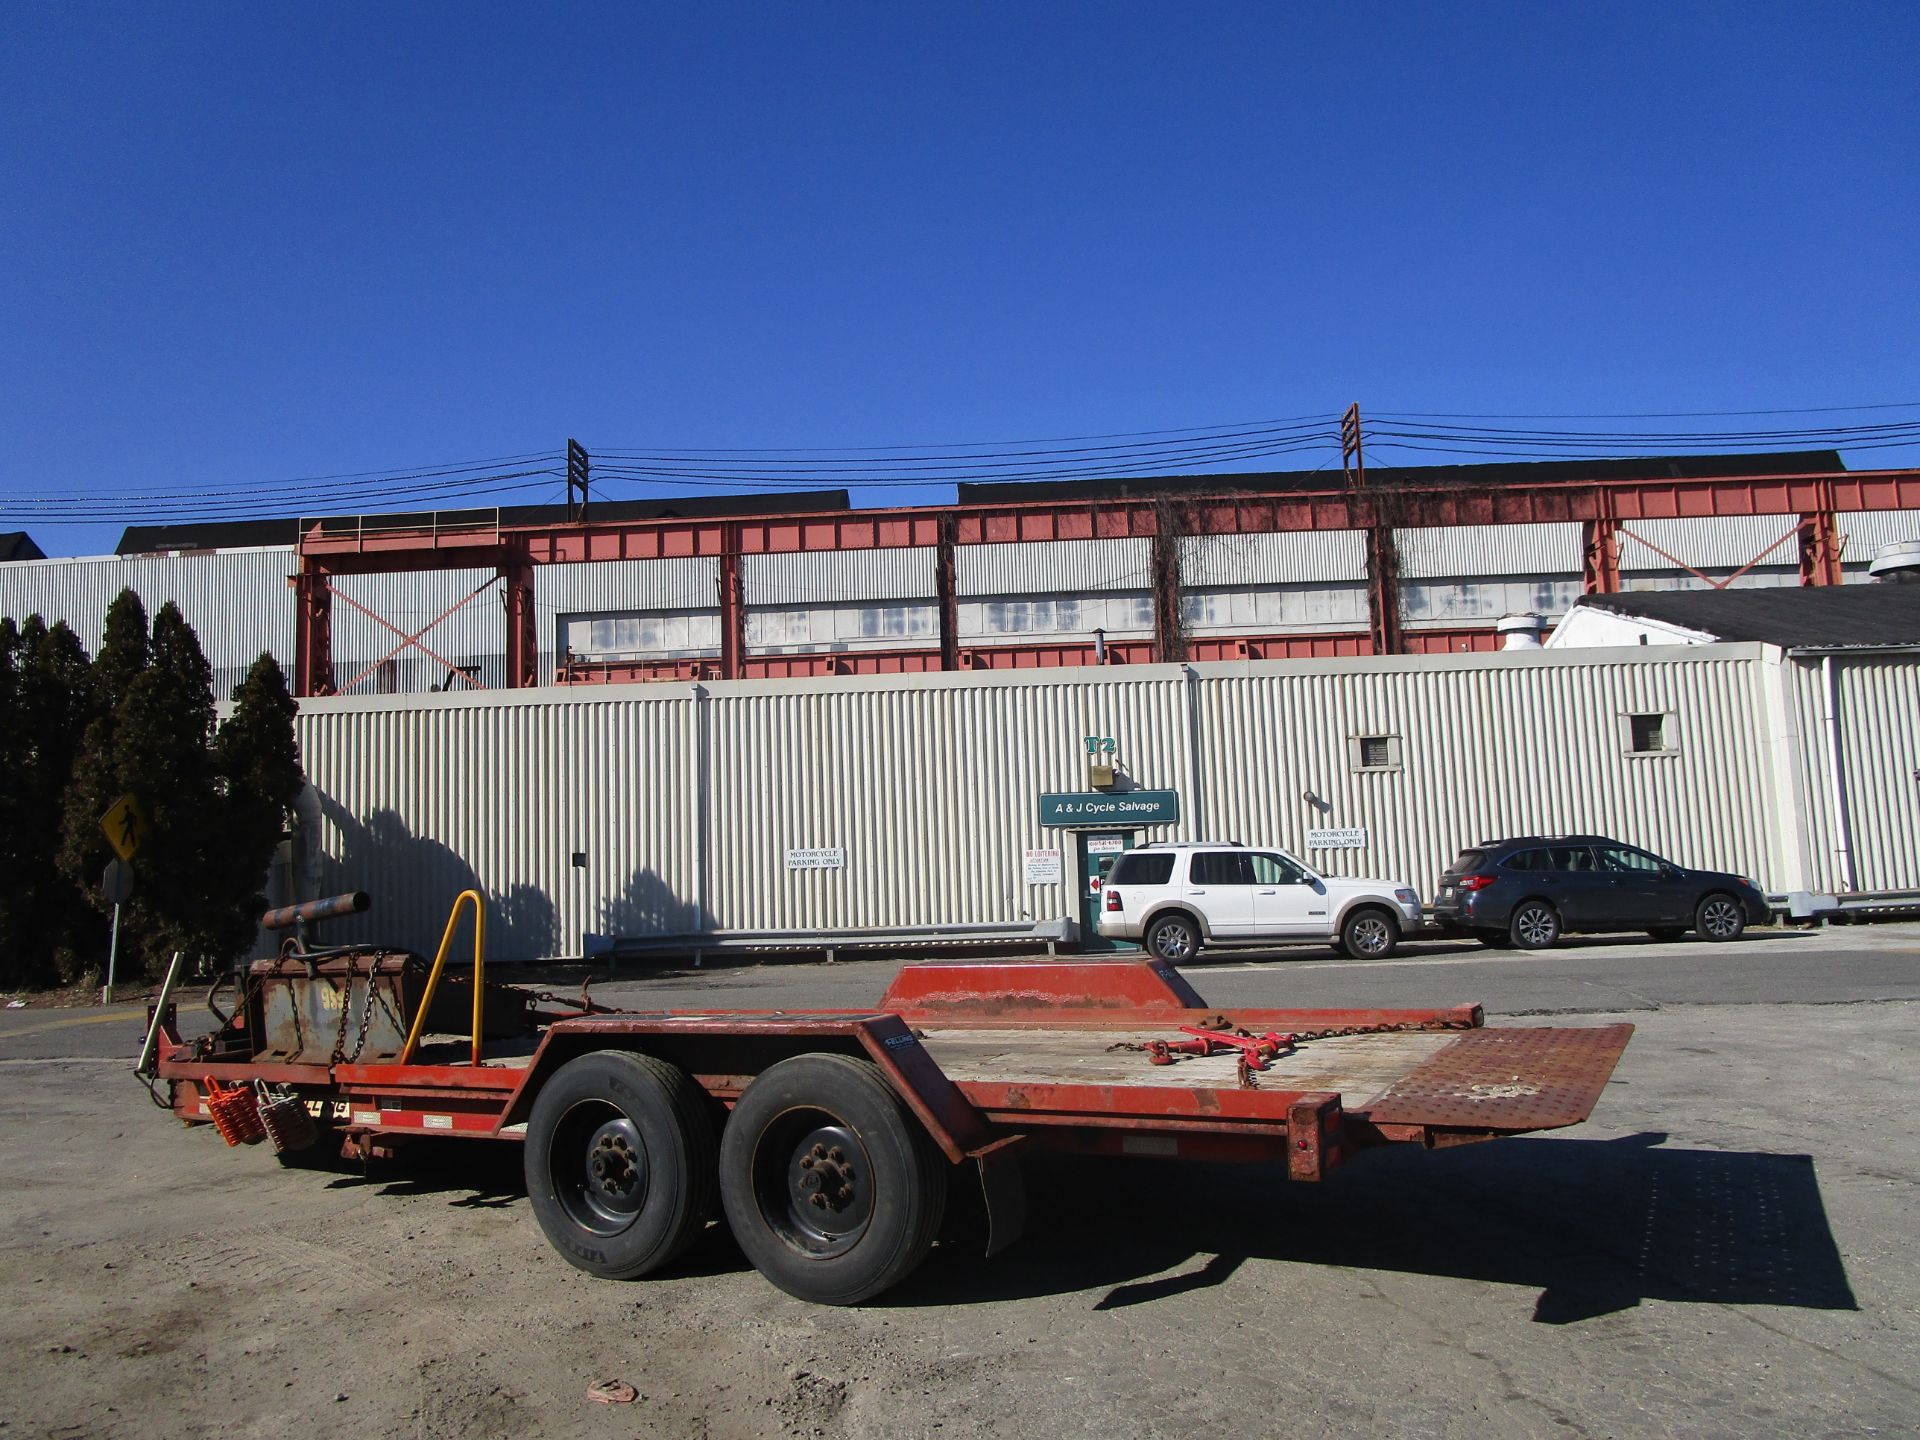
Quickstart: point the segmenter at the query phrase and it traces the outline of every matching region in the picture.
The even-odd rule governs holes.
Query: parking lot
[[[667,1277],[627,1285],[592,1280],[559,1261],[533,1224],[510,1147],[426,1147],[371,1174],[283,1170],[263,1147],[235,1151],[157,1111],[127,1068],[138,1045],[139,1009],[0,1011],[0,1218],[0,1337],[20,1367],[0,1403],[4,1435],[672,1436],[1256,1433],[1616,1436],[1909,1433],[1920,1421],[1920,1258],[1913,1215],[1920,1150],[1908,1118],[1920,1098],[1920,924],[1758,933],[1732,945],[1594,939],[1530,955],[1425,941],[1386,961],[1352,962],[1318,949],[1206,956],[1183,971],[1209,1003],[1232,1006],[1486,1004],[1490,1021],[1546,1013],[1576,1024],[1631,1020],[1638,1032],[1591,1122],[1566,1132],[1444,1151],[1364,1155],[1320,1186],[1290,1186],[1270,1170],[1056,1161],[1029,1178],[1034,1218],[1020,1246],[991,1261],[949,1246],[882,1303],[853,1311],[804,1306],[763,1282],[718,1228]],[[872,1002],[898,966],[876,961],[623,973],[594,988],[600,1000],[639,1006],[822,1007]],[[609,1377],[638,1388],[632,1406],[589,1403],[586,1386]]]

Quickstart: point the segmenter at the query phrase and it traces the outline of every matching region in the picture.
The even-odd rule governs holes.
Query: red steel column
[[[1618,543],[1619,522],[1610,515],[1583,522],[1583,594],[1615,594],[1621,590]]]
[[[504,598],[506,617],[505,655],[506,683],[507,688],[532,688],[538,684],[537,659],[538,628],[532,565],[529,559],[522,557],[501,567],[505,588]]]
[[[721,553],[719,559],[720,659],[721,679],[739,679],[744,673],[745,636],[745,611],[741,548],[741,529],[736,523],[725,526]]]
[[[1837,518],[1833,510],[1823,510],[1802,514],[1799,526],[1799,572],[1801,585],[1818,586],[1839,585],[1844,583],[1842,560],[1844,544],[1837,527]]]
[[[1155,635],[1155,658],[1162,664],[1187,660],[1186,638],[1180,610],[1181,603],[1179,521],[1173,502],[1167,501],[1157,506],[1155,531],[1151,543],[1151,569]]]
[[[1376,522],[1367,527],[1367,563],[1370,631],[1373,654],[1380,655],[1403,653],[1403,645],[1398,588],[1399,582],[1397,551],[1394,542],[1392,525]]]
[[[333,663],[331,649],[331,598],[330,578],[325,572],[309,567],[310,562],[302,558],[300,571],[289,580],[296,593],[296,623],[294,669],[294,693],[297,698],[333,694]]]
[[[936,577],[940,671],[953,671],[959,669],[957,594],[955,554],[957,524],[954,514],[950,511],[940,517],[937,530]]]

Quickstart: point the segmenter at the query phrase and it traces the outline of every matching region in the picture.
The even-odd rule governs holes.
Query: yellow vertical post
[[[453,906],[408,1037],[399,1058],[401,1064],[412,1063],[444,965],[451,948],[462,904],[471,900],[475,916],[474,989],[472,1044],[472,1064],[480,1064],[483,1009],[483,965],[485,925],[483,900],[477,891],[469,889],[457,896]]]

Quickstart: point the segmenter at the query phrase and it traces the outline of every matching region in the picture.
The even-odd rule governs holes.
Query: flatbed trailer
[[[1025,1227],[1021,1156],[1044,1151],[1186,1160],[1282,1162],[1290,1179],[1313,1182],[1368,1148],[1395,1142],[1435,1148],[1572,1125],[1588,1117],[1633,1027],[1487,1027],[1476,1004],[1433,1009],[1214,1009],[1160,961],[917,964],[904,967],[873,1010],[623,1011],[484,980],[477,952],[472,976],[442,979],[445,945],[438,960],[368,949],[288,955],[250,967],[233,1010],[211,1033],[187,1041],[168,988],[153,1009],[142,1073],[168,1086],[162,1101],[187,1125],[215,1124],[231,1144],[268,1132],[283,1155],[306,1143],[369,1160],[402,1144],[455,1135],[521,1143],[531,1205],[551,1243],[574,1265],[604,1278],[637,1278],[672,1263],[722,1211],[748,1259],[782,1290],[814,1302],[856,1304],[896,1284],[922,1260],[938,1234],[950,1183],[978,1179],[988,1217],[987,1254],[1006,1248]]]

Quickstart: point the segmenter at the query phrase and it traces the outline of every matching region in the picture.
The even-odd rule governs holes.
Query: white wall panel
[[[1853,860],[1854,888],[1865,890],[1920,890],[1920,731],[1920,656],[1858,657],[1839,655],[1834,660],[1847,837]],[[1837,893],[1848,887],[1841,857],[1826,723],[1827,705],[1822,665],[1818,656],[1790,662],[1800,742],[1800,773],[1806,810],[1811,867],[1810,888]]]
[[[1403,621],[1410,626],[1492,622],[1506,615],[1534,614],[1551,623],[1567,612],[1583,591],[1580,578],[1464,582],[1437,580],[1406,582],[1400,589]]]
[[[1194,587],[1232,587],[1365,581],[1365,533],[1354,529],[1301,533],[1214,535],[1181,537],[1180,558],[1182,584]]]
[[[1279,843],[1332,871],[1409,879],[1429,901],[1438,875],[1460,848],[1479,840],[1519,834],[1593,831],[1639,843],[1681,862],[1767,875],[1775,866],[1757,721],[1757,661],[1697,658],[1697,650],[1683,659],[1543,664],[1536,657],[1463,657],[1452,667],[1360,666],[1331,683],[1325,675],[1295,673],[1210,681],[1204,686],[1205,824],[1211,836]],[[1661,756],[1628,755],[1627,714],[1670,711],[1679,748]],[[1358,735],[1399,735],[1404,765],[1398,772],[1355,772],[1350,747]],[[1309,827],[1364,827],[1371,842],[1365,851],[1301,851]]]
[[[698,925],[692,726],[695,711],[682,690],[671,700],[635,686],[613,698],[566,696],[411,696],[391,702],[333,699],[304,701],[297,723],[304,766],[321,800],[322,890],[329,894],[364,888],[374,897],[371,913],[328,925],[328,939],[383,939],[431,954],[457,892],[477,887],[488,900],[489,955],[504,958],[578,952],[582,932],[641,934],[683,931]],[[584,869],[570,864],[575,852],[586,856]]]
[[[1580,575],[1583,564],[1582,525],[1576,521],[1516,525],[1400,528],[1394,531],[1401,575],[1406,580],[1492,576],[1533,576]]]
[[[1151,589],[1151,542],[1145,537],[958,546],[955,550],[956,594],[967,597],[1070,593]]]
[[[1364,586],[1303,584],[1240,589],[1224,588],[1186,591],[1182,597],[1182,619],[1193,633],[1211,635],[1242,633],[1253,634],[1292,631],[1367,630],[1369,623],[1368,599]]]
[[[843,603],[852,601],[927,598],[937,595],[936,572],[937,552],[932,546],[791,554],[752,554],[743,557],[743,580],[746,604],[776,606]]]
[[[1777,806],[1756,695],[1765,664],[1760,646],[1706,646],[1679,655],[1554,653],[1069,670],[1022,676],[966,675],[634,687],[565,693],[306,701],[299,720],[304,755],[327,816],[328,887],[374,891],[377,906],[357,931],[428,948],[455,890],[477,882],[506,913],[502,955],[577,950],[581,931],[639,934],[693,928],[796,929],[1042,920],[1077,915],[1076,886],[1027,888],[1020,865],[1025,848],[1072,847],[1071,834],[1038,827],[1038,793],[1083,788],[1083,735],[1115,736],[1123,769],[1141,786],[1179,791],[1184,821],[1162,837],[1235,838],[1300,847],[1310,824],[1367,828],[1367,850],[1311,856],[1333,870],[1410,879],[1425,893],[1460,845],[1500,833],[1589,828],[1635,840],[1682,861],[1773,874]],[[1669,712],[1678,749],[1658,757],[1627,756],[1627,714]],[[1349,746],[1357,734],[1400,735],[1404,764],[1396,773],[1354,773]],[[844,848],[844,869],[787,871],[789,848]],[[702,795],[711,813],[704,848],[693,839]]]

